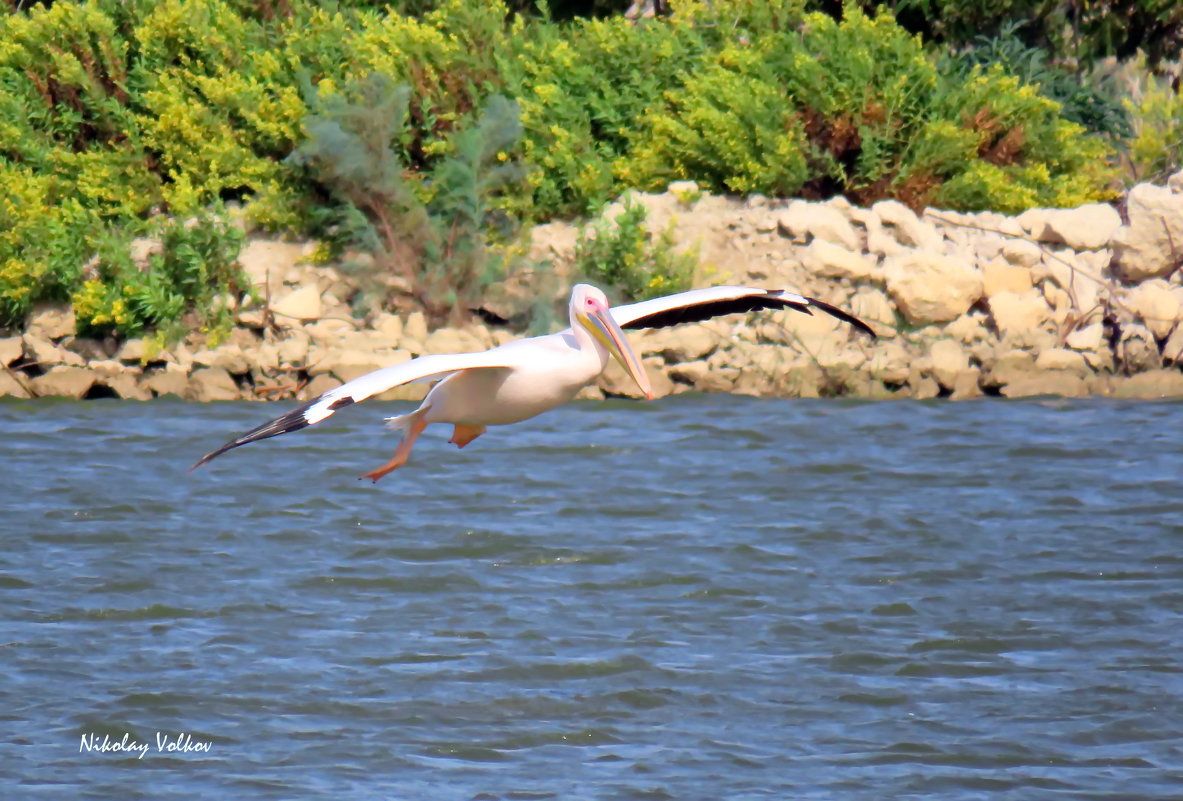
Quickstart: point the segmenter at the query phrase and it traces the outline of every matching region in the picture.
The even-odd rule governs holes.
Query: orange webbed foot
[[[481,425],[476,426],[455,424],[453,434],[449,442],[456,444],[458,448],[462,448],[483,434],[487,430],[485,426]]]

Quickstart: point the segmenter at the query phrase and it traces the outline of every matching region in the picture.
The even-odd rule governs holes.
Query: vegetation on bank
[[[1034,205],[1071,205],[1114,196],[1121,152],[1132,175],[1178,166],[1181,110],[1178,93],[1160,86],[1124,106],[1099,89],[1064,80],[1062,46],[1042,61],[1013,28],[975,45],[966,32],[989,30],[978,7],[936,2],[949,25],[914,36],[887,11],[865,12],[853,3],[831,15],[811,10],[825,3],[685,0],[670,19],[550,18],[523,0],[424,0],[387,7],[365,2],[207,0],[63,0],[15,10],[0,21],[0,179],[8,190],[0,203],[0,326],[15,325],[36,300],[72,298],[82,330],[128,334],[180,324],[217,326],[245,282],[232,261],[240,235],[218,204],[245,201],[251,225],[320,237],[336,250],[357,246],[373,254],[374,288],[364,301],[382,304],[402,297],[441,319],[459,317],[522,257],[518,223],[593,213],[628,188],[661,189],[672,180],[689,179],[710,191],[818,198],[841,193],[861,204],[892,197],[913,205],[1014,212]],[[656,258],[637,221],[627,216],[615,239],[584,245],[589,265],[611,251],[615,282],[634,297],[676,289],[686,270],[670,256]],[[135,236],[160,237],[164,251],[133,264],[126,244]],[[1076,62],[1106,53],[1082,27],[1072,40]],[[1147,57],[1161,62],[1170,44],[1168,9]],[[902,15],[931,3],[897,3]]]

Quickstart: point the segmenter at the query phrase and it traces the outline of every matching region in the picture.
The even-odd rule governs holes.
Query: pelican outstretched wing
[[[735,286],[718,286],[685,292],[612,308],[613,317],[622,329],[660,328],[683,323],[697,322],[718,316],[764,309],[790,308],[810,315],[813,307],[851,325],[874,338],[875,334],[868,325],[853,315],[837,307],[819,300],[787,291]]]
[[[468,369],[513,367],[512,360],[498,348],[486,351],[456,354],[427,355],[396,365],[371,372],[330,390],[298,407],[231,440],[198,460],[190,470],[196,469],[229,450],[259,440],[302,429],[328,418],[337,411],[399,386],[411,383],[440,379],[452,373]]]

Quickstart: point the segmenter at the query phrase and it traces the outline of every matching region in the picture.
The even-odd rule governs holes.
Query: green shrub
[[[513,32],[519,44],[503,55],[500,66],[508,91],[520,104],[525,132],[524,155],[531,167],[532,212],[540,218],[583,214],[620,194],[616,173],[619,160],[637,143],[637,121],[665,89],[680,84],[683,75],[693,73],[709,45],[701,29],[680,14],[676,19],[637,25],[620,17],[598,20],[578,20],[567,26],[518,24]]]
[[[631,198],[625,198],[619,212],[610,219],[602,217],[588,224],[581,232],[576,245],[574,264],[577,271],[592,281],[615,288],[630,300],[641,300],[685,291],[692,286],[698,258],[694,253],[675,252],[671,229],[654,237],[646,226],[647,213],[645,207]]]
[[[213,335],[214,340],[228,331],[232,321],[229,300],[239,298],[250,285],[237,260],[244,237],[241,231],[211,213],[186,221],[166,219],[148,230],[161,238],[161,253],[150,256],[147,265],[133,264],[125,237],[115,235],[99,239],[96,258],[90,266],[90,272],[71,296],[80,332],[93,334],[116,333],[130,336],[156,329],[165,338],[178,338],[192,329]]]
[[[682,88],[666,94],[666,107],[645,117],[646,135],[640,137],[631,155],[617,171],[627,184],[659,190],[673,180],[692,179],[723,191],[742,194],[753,192],[783,196],[794,195],[811,176],[804,128],[796,111],[785,99],[771,65],[766,64],[761,53],[737,47],[723,52],[718,63],[689,78]]]
[[[1043,95],[1060,104],[1064,118],[1115,141],[1128,139],[1132,133],[1127,113],[1118,97],[1112,81],[1082,78],[1079,70],[1069,70],[1050,63],[1047,51],[1024,44],[1017,34],[1023,24],[1013,23],[1004,26],[996,36],[978,36],[963,50],[945,52],[939,62],[942,72],[951,72],[968,79],[975,67],[988,68],[996,65],[1025,83],[1038,85]]]
[[[1129,148],[1127,170],[1131,183],[1142,181],[1162,181],[1175,171],[1183,167],[1183,96],[1169,79],[1152,76],[1143,77],[1139,92],[1125,104],[1132,118],[1134,135]]]
[[[18,326],[34,303],[43,300],[66,300],[76,285],[90,250],[90,242],[102,226],[98,218],[71,195],[70,187],[52,175],[0,161],[0,183],[5,189],[0,195],[0,328]]]
[[[670,92],[643,117],[635,149],[620,174],[644,189],[660,189],[672,177],[693,179],[715,190],[827,197],[838,192],[863,205],[891,196],[917,208],[935,202],[966,209],[989,208],[1015,212],[1031,204],[1085,202],[1105,197],[1111,174],[1106,168],[1109,147],[1062,118],[1059,106],[1001,70],[974,68],[964,77],[945,77],[920,42],[883,13],[872,19],[851,8],[840,24],[821,14],[808,15],[800,29],[776,33],[720,51],[712,65]]]
[[[1112,198],[1116,174],[1111,146],[1100,137],[1088,135],[1082,126],[1062,119],[1058,104],[1043,96],[1035,85],[1025,85],[996,66],[988,70],[979,69],[946,96],[944,114],[949,119],[959,114],[960,130],[971,134],[972,158],[947,174],[945,181],[933,191],[931,199],[934,204],[957,209],[990,209],[1014,214],[1035,206],[1069,207]]]
[[[409,125],[411,89],[407,86],[392,86],[384,76],[374,75],[356,91],[319,96],[314,103],[317,112],[305,121],[308,137],[291,159],[306,168],[312,177],[329,189],[338,205],[326,211],[343,239],[351,240],[374,252],[377,272],[401,276],[405,292],[436,321],[461,322],[489,285],[503,275],[505,267],[492,240],[511,241],[517,229],[493,208],[493,198],[523,178],[523,170],[513,153],[522,132],[516,105],[502,96],[491,96],[480,115],[447,137],[447,152],[422,177],[409,173],[400,151]],[[359,93],[359,103],[346,98]]]

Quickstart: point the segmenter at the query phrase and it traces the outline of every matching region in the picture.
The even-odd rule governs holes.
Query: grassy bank
[[[414,17],[366,3],[96,0],[31,7],[5,16],[0,32],[0,175],[8,191],[0,204],[0,326],[17,326],[37,300],[72,300],[83,333],[130,335],[173,327],[217,327],[243,285],[233,263],[240,230],[225,220],[321,238],[329,255],[354,247],[367,252],[379,287],[366,301],[381,305],[400,300],[452,321],[520,260],[520,225],[590,213],[629,188],[653,190],[687,178],[714,192],[819,198],[841,193],[861,205],[892,197],[912,206],[1014,212],[1033,206],[1068,206],[1115,196],[1119,150],[1143,160],[1160,157],[1152,141],[1127,149],[1111,125],[1080,117],[1074,104],[1016,58],[981,59],[957,45],[924,43],[884,11],[872,17],[850,5],[837,21],[804,3],[684,2],[671,19],[553,19],[490,0],[447,0]],[[1173,142],[1176,96],[1158,96],[1156,137]],[[135,237],[161,241],[159,252],[136,253]]]

